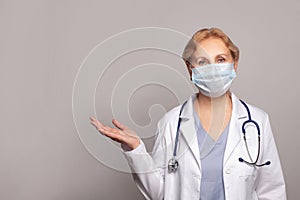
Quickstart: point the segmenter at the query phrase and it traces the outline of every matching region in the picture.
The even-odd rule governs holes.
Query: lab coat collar
[[[224,165],[226,164],[230,156],[241,140],[242,132],[242,123],[247,117],[246,111],[239,99],[232,93],[231,92],[232,106],[232,114],[229,126],[229,129],[227,141],[224,156]]]
[[[243,118],[248,115],[244,112],[244,108],[241,103],[239,99],[234,93],[230,92],[230,94],[232,102],[233,107],[232,112],[232,117]],[[197,93],[196,93],[191,96],[190,97],[187,101],[186,105],[184,107],[180,116],[180,118],[190,119],[193,118],[193,102],[196,97],[197,99]]]
[[[193,114],[193,100],[196,98],[197,94],[194,94],[188,99],[179,117],[181,118],[180,129],[182,135],[183,135],[188,147],[191,151],[194,157],[197,162],[199,169],[201,169],[200,154],[197,140],[197,136],[195,126]]]
[[[186,104],[184,107],[180,116],[181,120],[180,130],[192,152],[194,156],[197,161],[199,168],[201,168],[200,156],[198,144],[197,139],[195,124],[193,114],[193,100],[198,97],[196,92],[188,99]],[[224,164],[226,163],[232,152],[240,141],[241,139],[241,120],[248,116],[245,112],[245,110],[237,97],[233,93],[229,93],[231,94],[232,105],[233,105],[231,118],[229,126],[229,131],[224,157]]]

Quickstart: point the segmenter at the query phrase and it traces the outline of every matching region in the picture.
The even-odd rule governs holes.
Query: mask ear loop
[[[237,72],[237,68],[235,66],[236,63],[239,63],[237,61],[233,61],[233,67],[235,72]]]

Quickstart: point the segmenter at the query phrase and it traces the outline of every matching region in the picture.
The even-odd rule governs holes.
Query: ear
[[[191,71],[192,65],[190,64],[191,63],[187,61],[185,62],[190,76],[190,80],[192,80],[192,69]]]
[[[189,72],[190,78],[191,81],[192,79],[192,71],[190,67],[187,67]]]
[[[234,61],[234,69],[237,73],[238,64],[238,60]]]

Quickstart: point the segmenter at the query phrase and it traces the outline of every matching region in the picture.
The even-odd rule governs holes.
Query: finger
[[[102,129],[102,127],[100,130],[102,134],[110,138],[115,141],[119,142],[123,142],[124,140],[124,136],[115,131],[110,131],[106,129]]]
[[[94,117],[90,117],[91,123],[95,124],[97,127],[101,127],[104,126],[102,123],[95,118]]]
[[[98,124],[94,121],[91,121],[91,124],[96,128],[98,128]]]
[[[124,135],[122,136],[126,135],[124,132],[118,129],[107,126],[104,126],[104,127],[106,130],[115,134]]]
[[[103,131],[110,132],[114,134],[119,134],[124,135],[124,133],[121,133],[121,130],[109,127],[110,126],[106,126],[102,124],[99,126],[96,122],[93,122],[91,123],[95,124],[96,127],[99,131]]]
[[[124,140],[124,133],[118,129],[113,128],[104,125],[95,118],[90,116],[91,122],[100,133],[116,141],[120,142]]]
[[[116,127],[122,130],[128,129],[128,127],[120,123],[118,120],[114,119],[113,118],[112,122]]]
[[[96,118],[92,116],[90,116],[89,119],[91,120],[95,120]]]
[[[96,122],[101,124],[103,123],[101,123],[94,117],[90,117],[90,120],[94,122]]]
[[[104,126],[102,125],[101,125],[95,121],[91,121],[91,123],[94,127],[98,129]]]

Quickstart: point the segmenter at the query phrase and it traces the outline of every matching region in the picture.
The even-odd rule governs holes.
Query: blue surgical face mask
[[[210,64],[203,66],[192,68],[192,81],[199,89],[201,93],[207,96],[214,98],[219,97],[223,95],[227,92],[230,87],[232,82],[236,76],[236,73],[234,69],[234,63],[224,63],[220,64]]]

